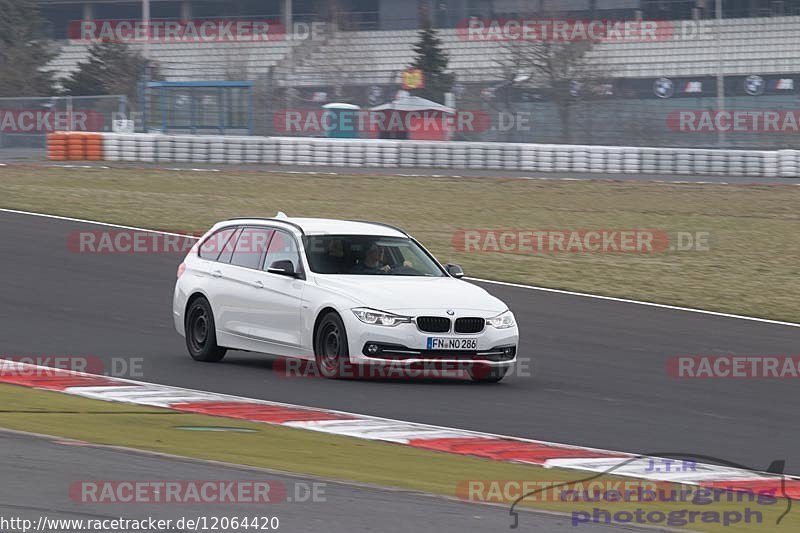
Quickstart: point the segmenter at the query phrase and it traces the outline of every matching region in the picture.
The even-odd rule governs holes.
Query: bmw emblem
[[[662,77],[655,81],[654,85],[654,89],[655,95],[661,98],[669,98],[673,96],[675,92],[674,82],[671,79]]]
[[[450,316],[451,316],[455,315],[455,311],[451,309],[449,309],[445,312]]]
[[[744,83],[744,87],[747,94],[753,96],[758,96],[763,94],[765,90],[765,83],[763,78],[759,76],[755,75],[751,75],[746,78]]]

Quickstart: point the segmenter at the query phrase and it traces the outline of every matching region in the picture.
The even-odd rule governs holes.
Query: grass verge
[[[214,460],[342,480],[355,481],[451,496],[470,496],[464,491],[467,481],[507,480],[554,484],[586,478],[586,474],[574,471],[541,468],[421,450],[410,447],[224,418],[224,426],[251,429],[255,432],[237,433],[196,432],[178,430],[175,426],[220,426],[222,418],[179,413],[162,409],[85,399],[54,392],[34,390],[10,385],[0,385],[0,427],[71,438],[99,444],[122,446],[196,458]],[[684,513],[691,511],[707,513],[705,524],[696,520],[688,526],[691,530],[714,532],[728,531],[735,532],[770,530],[786,507],[784,500],[771,505],[751,503],[720,502],[703,505],[689,503],[583,502],[565,502],[539,496],[525,501],[525,507],[572,513],[600,508],[613,512],[644,508],[647,512]],[[708,521],[712,515],[719,517],[726,513],[743,513],[746,507],[761,513],[762,522],[724,524]],[[779,530],[796,531],[800,526],[800,513],[789,513]],[[491,484],[483,483],[480,494],[495,502],[508,503],[504,493],[493,494]],[[606,491],[617,481],[630,482],[630,478],[604,476],[603,483]],[[519,517],[524,528],[525,514]],[[511,487],[500,482],[499,487]]]
[[[11,166],[0,168],[0,207],[49,213],[152,228],[182,231],[203,231],[218,220],[233,216],[273,216],[279,210],[298,216],[369,219],[400,225],[415,235],[442,260],[461,263],[472,276],[790,321],[800,323],[800,284],[796,283],[800,268],[800,239],[796,238],[799,220],[800,188],[741,185],[697,185],[636,182],[568,182],[475,178],[405,178],[262,173],[254,172],[184,172],[143,169],[77,169]],[[645,254],[595,253],[560,253],[512,254],[493,252],[467,252],[454,248],[453,234],[462,229],[508,229],[590,230],[657,229],[675,239],[678,232],[708,234],[709,249]]]

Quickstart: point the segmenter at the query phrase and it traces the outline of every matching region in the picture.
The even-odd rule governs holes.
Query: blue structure
[[[144,84],[143,89],[142,108],[144,123],[147,131],[203,133],[236,134],[251,135],[253,130],[253,81],[196,81],[188,82],[166,81],[151,81]]]
[[[353,104],[341,103],[331,103],[323,106],[324,113],[330,114],[330,120],[325,122],[329,123],[331,127],[325,132],[328,137],[333,138],[360,138],[360,133],[358,126],[358,114],[361,108]]]

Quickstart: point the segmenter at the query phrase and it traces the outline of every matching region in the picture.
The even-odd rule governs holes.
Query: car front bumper
[[[392,327],[364,324],[351,313],[343,317],[347,331],[350,362],[358,364],[385,364],[414,366],[421,363],[456,364],[476,364],[495,367],[511,367],[517,362],[519,335],[517,326],[504,329],[497,329],[487,325],[482,332],[473,334],[422,332],[413,322]],[[428,350],[428,341],[430,337],[441,338],[476,339],[476,349],[464,350]]]

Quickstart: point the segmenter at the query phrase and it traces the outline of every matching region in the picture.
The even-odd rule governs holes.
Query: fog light
[[[379,350],[379,348],[377,344],[370,343],[367,347],[367,351],[371,354],[376,354]]]
[[[514,350],[514,348],[512,347],[506,347],[503,349],[504,355],[505,355],[509,356],[513,354]]]

